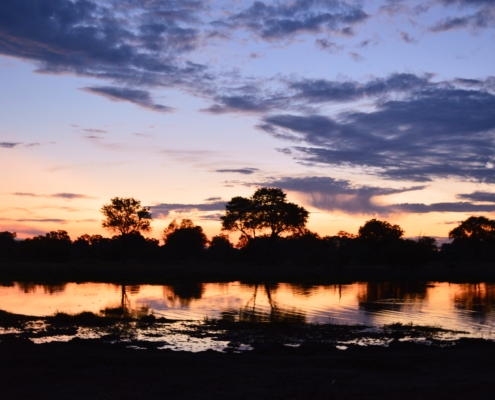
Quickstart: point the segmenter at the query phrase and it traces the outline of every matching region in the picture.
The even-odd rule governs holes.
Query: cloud
[[[330,53],[336,53],[342,51],[344,47],[334,42],[332,42],[326,39],[316,39],[315,42],[316,46],[322,50],[326,51]]]
[[[83,131],[90,133],[107,133],[107,131],[99,129],[93,129],[89,128],[91,129],[83,129]]]
[[[422,190],[426,186],[417,186],[395,189],[370,186],[365,185],[361,186],[352,184],[349,180],[340,180],[329,177],[308,177],[298,178],[287,177],[276,180],[260,183],[260,185],[276,187],[290,191],[298,192],[306,195],[307,200],[311,206],[328,211],[338,211],[350,214],[379,215],[387,215],[401,213],[462,212],[495,212],[495,204],[490,205],[476,204],[469,202],[448,202],[428,204],[418,203],[386,204],[378,204],[376,197],[385,196],[413,191]],[[479,201],[475,195],[472,200]]]
[[[222,213],[215,213],[213,214],[209,214],[203,215],[198,217],[198,219],[203,220],[216,221],[220,221],[220,218],[225,215]]]
[[[479,191],[478,191],[468,194],[460,194],[456,196],[457,198],[462,199],[478,202],[488,202],[495,203],[495,193],[489,192]]]
[[[348,53],[353,60],[357,62],[360,62],[365,60],[365,58],[358,53],[354,52],[350,52]]]
[[[399,32],[400,36],[403,41],[410,44],[415,43],[419,42],[418,41],[407,33],[408,32],[400,31]]]
[[[330,33],[345,33],[351,30],[352,26],[364,21],[369,17],[363,9],[356,5],[351,5],[345,2],[336,0],[294,0],[296,1],[267,4],[261,1],[256,1],[249,7],[224,19],[212,23],[218,29],[244,29],[265,40],[272,41],[288,39],[300,34],[325,32]]]
[[[407,203],[405,204],[398,204],[391,206],[396,212],[415,213],[447,212],[458,212],[462,213],[477,212],[495,212],[495,205],[480,205],[467,202],[445,202],[443,203],[435,203],[428,205],[420,203],[412,204]]]
[[[438,22],[429,28],[431,32],[443,32],[457,29],[470,28],[480,29],[487,28],[491,28],[495,27],[495,5],[493,1],[489,0],[437,0],[445,6],[456,6],[462,9],[477,7],[479,7],[476,11],[470,14],[461,15],[457,15],[453,17],[448,17]]]
[[[385,178],[403,180],[428,181],[435,177],[469,179],[495,183],[493,171],[495,148],[493,137],[495,130],[495,96],[487,90],[476,90],[453,87],[451,83],[432,85],[424,83],[418,78],[417,89],[412,83],[416,78],[410,78],[395,87],[406,92],[402,99],[377,102],[375,109],[369,112],[347,111],[332,117],[317,114],[307,115],[281,114],[264,117],[263,122],[258,127],[273,136],[297,142],[299,146],[290,148],[292,156],[308,162],[336,165],[372,168],[373,172]],[[337,83],[317,86],[311,82],[302,86],[299,96],[314,102],[354,99],[368,92],[353,84]],[[385,85],[369,86],[377,93],[393,89]],[[407,93],[408,84],[415,88]],[[485,80],[484,85],[492,84]]]
[[[91,199],[95,197],[93,197],[82,194],[68,193],[59,193],[47,195],[31,193],[27,192],[16,192],[11,194],[17,196],[29,197],[58,198],[69,200],[85,198],[87,199]]]
[[[224,211],[226,202],[222,201],[213,201],[208,203],[196,204],[165,203],[156,205],[150,207],[151,211],[159,216],[159,218],[164,218],[168,216],[171,212],[183,213],[187,213],[197,211],[201,212],[208,211]]]
[[[245,167],[247,168],[233,169],[221,169],[215,170],[215,172],[224,173],[232,173],[249,174],[247,175],[252,174],[260,170],[256,168],[251,168]]]
[[[107,2],[92,0],[5,0],[0,3],[0,54],[35,61],[39,66],[38,71],[57,74],[68,73],[105,79],[130,85],[170,86],[195,82],[204,78],[205,66],[194,63],[181,57],[200,45],[201,33],[196,26],[202,22],[198,14],[206,8],[202,1],[185,0],[178,2],[169,0],[163,1],[111,0]]]
[[[173,111],[173,108],[159,104],[153,103],[150,93],[148,91],[118,87],[88,87],[81,89],[88,92],[101,95],[108,98],[113,101],[127,101],[148,109],[159,112],[169,112]],[[106,132],[99,130],[91,130],[85,129],[85,131],[92,132]]]
[[[59,219],[53,218],[54,219],[45,218],[47,219],[39,218],[27,218],[23,219],[14,219],[11,221],[20,222],[31,222],[50,223],[58,223],[65,224],[69,221],[63,219]]]
[[[7,148],[13,148],[22,144],[23,143],[17,142],[0,142],[0,147]]]
[[[57,198],[61,198],[69,200],[75,199],[86,198],[94,198],[83,194],[67,193],[58,193],[56,194],[52,194],[51,197]]]
[[[259,185],[266,186],[277,187],[286,190],[302,193],[306,195],[310,204],[314,207],[329,211],[340,211],[351,214],[377,214],[381,213],[386,214],[393,212],[393,210],[373,202],[377,196],[384,196],[418,190],[422,190],[425,186],[418,186],[396,189],[353,185],[349,180],[340,180],[329,177],[308,177],[298,178],[286,177],[279,179],[261,183]]]
[[[344,81],[331,81],[323,79],[305,79],[295,80],[288,83],[289,89],[293,90],[294,98],[306,100],[312,103],[333,102],[348,102],[366,98],[399,93],[407,94],[430,86],[430,75],[420,76],[407,73],[394,73],[385,78],[375,78],[363,83],[348,80]]]

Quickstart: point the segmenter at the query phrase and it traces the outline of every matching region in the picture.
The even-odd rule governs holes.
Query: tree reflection
[[[363,310],[371,312],[388,311],[400,311],[403,307],[405,302],[421,302],[426,298],[427,290],[427,282],[368,282],[364,285],[364,290],[360,290],[358,294],[359,308]]]
[[[297,323],[306,323],[306,318],[304,314],[294,308],[290,309],[281,307],[272,297],[272,292],[275,292],[278,287],[278,284],[263,284],[261,285],[255,284],[253,295],[246,305],[239,310],[239,312],[226,312],[222,313],[222,318],[229,320],[237,320],[243,322],[261,322],[280,323],[284,322]],[[269,304],[269,310],[268,312],[257,309],[257,301],[259,293],[263,288]]]
[[[131,302],[127,294],[128,292],[132,294],[137,294],[139,291],[139,286],[133,285],[127,286],[122,284],[120,287],[121,290],[120,303],[117,307],[107,307],[100,311],[104,315],[107,317],[122,318],[140,318],[149,315],[152,310],[147,305],[143,305],[138,307],[132,307]]]
[[[61,293],[65,291],[67,284],[65,283],[45,285],[47,284],[38,284],[26,282],[18,282],[17,285],[19,289],[23,291],[24,294],[35,293],[39,288],[43,289],[45,294],[50,294]]]
[[[493,311],[495,304],[495,284],[483,283],[476,284],[459,284],[459,290],[455,292],[454,299],[454,303],[456,308],[467,311],[471,311],[469,314],[472,319],[482,319]]]
[[[201,283],[191,282],[186,282],[177,284],[169,285],[163,287],[163,294],[165,298],[172,302],[178,301],[181,307],[188,307],[193,300],[197,300],[201,299],[204,293],[205,289],[205,284]]]

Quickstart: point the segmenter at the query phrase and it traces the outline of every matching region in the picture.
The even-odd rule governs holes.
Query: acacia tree
[[[141,206],[141,202],[133,198],[122,198],[116,197],[111,199],[110,203],[105,205],[100,209],[105,218],[102,222],[103,227],[121,234],[122,236],[141,231],[146,232],[151,230],[150,222],[152,218],[150,208]]]
[[[301,207],[293,203],[287,202],[286,195],[281,189],[275,188],[259,188],[250,198],[236,197],[226,204],[226,212],[225,216],[221,217],[222,223],[222,230],[229,231],[240,231],[247,239],[254,239],[257,235],[267,231],[270,237],[277,238],[284,233],[293,233],[298,232],[304,229],[309,215],[308,211]]]

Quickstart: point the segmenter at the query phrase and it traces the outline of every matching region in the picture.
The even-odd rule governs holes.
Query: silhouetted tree
[[[400,254],[401,238],[404,232],[398,225],[393,225],[385,221],[371,219],[359,228],[357,239],[361,246],[359,253],[359,257],[361,261],[369,263],[385,263],[396,264],[400,262]]]
[[[15,239],[16,238],[16,234],[17,233],[13,232],[3,231],[5,232],[0,232],[0,258],[11,258],[14,254],[15,249],[17,245],[17,243]]]
[[[114,197],[109,204],[104,205],[101,210],[105,218],[102,222],[102,226],[112,231],[118,232],[122,235],[126,235],[135,232],[146,232],[151,230],[150,223],[152,216],[150,212],[150,208],[141,206],[141,202],[133,198],[124,198]]]
[[[250,198],[236,197],[232,198],[226,205],[226,215],[221,217],[222,223],[222,229],[228,231],[240,231],[247,239],[253,239],[264,232],[268,232],[268,235],[272,238],[277,238],[284,233],[293,233],[303,229],[306,225],[309,214],[304,208],[293,203],[287,202],[286,195],[281,189],[273,188],[259,188]]]
[[[487,260],[495,258],[495,221],[482,216],[478,217],[471,216],[466,220],[461,222],[460,225],[449,232],[449,238],[453,239],[452,246],[442,246],[442,252],[448,258],[458,258],[477,261]]]
[[[466,220],[461,222],[460,225],[449,232],[449,238],[454,240],[454,242],[476,243],[495,242],[495,221],[482,216],[478,217],[471,216]]]
[[[56,231],[52,231],[44,235],[35,236],[32,238],[28,238],[20,243],[20,252],[23,257],[31,260],[52,261],[65,261],[69,259],[71,255],[71,248],[72,242],[67,232],[63,230]]]
[[[163,235],[164,245],[164,250],[167,256],[172,259],[179,260],[198,258],[204,253],[205,247],[208,242],[206,235],[205,235],[201,226],[195,226],[193,222],[189,219],[185,219],[181,221],[180,226],[174,219],[164,231]]]
[[[209,259],[216,261],[228,261],[232,259],[235,255],[237,251],[233,246],[229,239],[229,236],[224,234],[220,234],[216,236],[213,236],[210,242],[210,246],[208,247],[207,252]]]
[[[364,240],[374,242],[381,242],[399,239],[403,236],[404,232],[398,225],[391,225],[389,222],[373,219],[366,222],[363,226],[359,228],[358,234],[358,238]]]

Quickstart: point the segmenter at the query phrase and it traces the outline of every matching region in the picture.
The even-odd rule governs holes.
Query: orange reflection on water
[[[277,284],[209,283],[182,282],[164,286],[150,285],[125,286],[125,292],[120,285],[94,283],[53,285],[17,284],[0,287],[0,308],[13,313],[42,316],[53,314],[58,311],[75,313],[83,311],[91,311],[97,313],[106,308],[118,307],[124,302],[121,294],[125,293],[126,307],[138,309],[148,306],[156,315],[174,319],[185,319],[200,320],[205,317],[216,318],[247,319],[267,321],[286,320],[357,324],[380,325],[397,322],[439,326],[447,329],[464,330],[472,332],[495,332],[495,285],[486,283],[472,284],[455,284],[430,282],[386,283],[367,282],[342,285],[300,285],[281,283]]]

